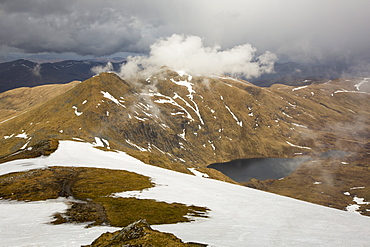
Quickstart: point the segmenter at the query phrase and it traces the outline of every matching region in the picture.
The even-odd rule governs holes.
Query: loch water
[[[258,180],[277,179],[282,178],[290,174],[295,170],[302,164],[307,161],[311,159],[310,157],[299,157],[297,158],[254,158],[233,160],[229,162],[221,163],[215,163],[208,166],[208,168],[212,168],[220,171],[231,178],[237,182],[249,182],[253,178]]]

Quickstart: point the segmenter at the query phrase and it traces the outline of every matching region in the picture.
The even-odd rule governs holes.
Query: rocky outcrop
[[[103,234],[98,238],[90,245],[83,246],[85,247],[141,247],[168,246],[179,247],[184,246],[203,247],[208,246],[204,244],[192,243],[184,243],[174,235],[169,233],[165,233],[152,229],[145,219],[142,219],[131,224],[118,231],[112,233],[108,232]]]
[[[54,139],[51,139],[47,140],[43,140],[27,148],[22,148],[17,151],[13,154],[0,156],[0,163],[8,162],[9,161],[19,159],[33,158],[43,156],[47,156],[54,152],[58,147],[58,141]]]

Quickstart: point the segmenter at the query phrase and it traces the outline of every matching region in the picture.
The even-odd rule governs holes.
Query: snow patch
[[[241,128],[243,124],[241,120],[240,122],[236,116],[226,104],[224,104],[225,107],[233,117],[237,124],[238,124]]]
[[[82,112],[78,112],[78,110],[76,106],[72,106],[73,110],[74,109],[76,117],[77,116],[80,116],[84,113]]]
[[[133,117],[140,121],[144,121],[143,122],[149,119],[145,118],[142,118],[135,116]]]
[[[122,108],[126,108],[126,106],[125,106],[118,101],[120,100],[118,100],[114,97],[108,92],[101,91],[101,92],[105,98],[109,99],[115,103],[119,106],[124,107]]]
[[[365,203],[364,198],[360,198],[356,196],[354,196],[353,201],[360,205],[369,205],[370,203],[370,202],[366,202]]]
[[[360,189],[364,189],[366,187],[359,186],[361,187],[353,187],[349,189],[351,190]]]
[[[359,91],[361,86],[366,82],[369,82],[366,80],[370,79],[370,78],[365,78],[357,84],[355,86],[356,90]]]
[[[347,206],[346,209],[347,211],[355,213],[360,214],[358,211],[360,208],[360,206],[356,204],[351,204]]]
[[[301,89],[309,87],[307,85],[305,86],[297,87],[292,89],[292,91],[300,90]]]
[[[185,135],[186,133],[185,134],[185,129],[182,130],[184,131],[180,134],[178,134],[180,137],[186,141]]]
[[[294,118],[292,117],[286,113],[284,112],[282,112],[282,114],[289,118]]]
[[[26,139],[28,138],[28,136],[26,132],[24,132],[22,133],[17,135],[14,137]]]
[[[194,105],[194,107],[189,103],[181,97],[181,96],[176,93],[173,93],[176,95],[172,98],[176,99],[178,98],[180,99],[190,108],[195,112],[199,119],[202,125],[204,125],[204,122],[202,118],[197,104],[190,98],[191,102],[192,101]]]
[[[26,148],[30,142],[31,138],[29,138],[25,144],[20,148],[20,149],[24,150],[22,149],[26,149]]]
[[[342,90],[338,90],[333,93],[335,94],[338,93],[355,93],[366,94],[370,95],[370,93],[361,91],[354,91]],[[333,95],[333,94],[331,95],[332,97]]]
[[[72,139],[74,140],[81,141],[85,142],[86,141],[80,138],[74,137]]]
[[[353,200],[356,204],[351,204],[346,207],[346,210],[352,212],[360,214],[361,213],[357,211],[359,210],[361,206],[359,205],[369,205],[370,203],[370,202],[366,202],[365,203],[364,198],[360,198],[356,196],[355,197],[354,195]]]
[[[303,149],[312,149],[309,147],[307,147],[295,145],[287,141],[285,142],[291,146],[296,147]]]
[[[205,173],[200,172],[197,170],[195,169],[197,168],[188,168],[188,170],[190,170],[195,176],[207,178],[209,177],[209,175]]]
[[[133,146],[139,150],[142,151],[148,151],[148,150],[139,146],[135,144],[129,140],[126,140],[126,142],[132,146]]]
[[[102,140],[100,140],[102,139],[98,137],[94,137],[95,140],[94,144],[93,142],[94,147],[104,147],[104,144]]]
[[[191,114],[183,107],[179,104],[172,98],[168,96],[158,93],[154,93],[152,94],[143,94],[146,95],[162,97],[165,99],[160,99],[154,100],[154,103],[165,104],[171,104],[179,108],[184,111],[187,115],[186,117],[192,121],[194,121],[194,120]]]
[[[307,128],[306,129],[309,127],[295,123],[292,123],[292,125],[303,128]]]
[[[4,136],[4,139],[8,139],[13,137],[15,134],[12,134],[8,136]]]

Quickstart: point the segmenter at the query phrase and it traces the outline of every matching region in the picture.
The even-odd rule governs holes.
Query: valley
[[[225,244],[222,239],[210,239],[215,232],[224,230],[214,228],[204,237],[198,235],[196,231],[205,231],[202,224],[225,224],[220,208],[223,200],[233,201],[236,207],[242,207],[254,201],[243,215],[237,215],[233,206],[227,213],[241,219],[256,215],[252,223],[275,233],[278,220],[270,214],[269,227],[258,221],[257,204],[262,203],[260,198],[266,198],[264,211],[275,210],[281,212],[280,203],[295,212],[296,217],[309,214],[314,207],[326,207],[318,216],[326,218],[326,224],[332,221],[329,215],[351,218],[349,214],[370,216],[370,185],[368,180],[370,151],[369,139],[370,127],[368,78],[345,78],[300,87],[275,84],[268,88],[262,88],[245,81],[226,76],[198,76],[164,67],[151,76],[134,80],[124,80],[115,73],[102,73],[85,81],[16,89],[0,93],[0,104],[3,109],[0,116],[0,168],[2,176],[0,182],[9,186],[7,179],[15,172],[27,172],[19,177],[26,177],[27,181],[20,180],[26,187],[36,180],[32,188],[49,188],[47,180],[53,176],[45,175],[33,181],[29,176],[54,169],[72,169],[71,176],[80,176],[80,169],[104,168],[130,171],[150,177],[155,186],[126,192],[122,188],[97,197],[90,202],[75,193],[77,188],[69,186],[64,193],[42,198],[22,197],[22,193],[29,190],[19,185],[10,186],[9,193],[0,195],[4,199],[33,201],[48,200],[61,200],[60,195],[86,201],[82,204],[70,201],[63,212],[54,212],[57,222],[67,226],[71,219],[85,218],[83,224],[98,225],[125,226],[145,217],[153,229],[168,231],[187,242]],[[210,164],[221,163],[242,159],[267,161],[264,168],[256,164],[253,169],[259,169],[258,174],[246,172],[240,180],[227,173],[231,166],[226,164],[226,171],[211,168]],[[182,220],[171,221],[153,220],[143,211],[134,217],[129,217],[119,210],[131,204],[127,211],[131,215],[141,207],[147,209],[153,206],[154,216],[162,211],[177,215],[173,210],[179,210],[179,215],[191,215],[191,223],[171,224]],[[324,225],[318,227],[324,232],[319,234],[310,227],[297,228],[296,233],[309,230],[322,243],[326,243],[323,236],[329,236],[330,241],[353,233],[341,231],[342,223],[338,223],[335,235],[324,230]],[[102,181],[96,179],[104,174],[100,171],[84,182],[87,189],[98,188],[93,184],[98,183],[107,188]],[[156,191],[176,183],[176,179],[181,181],[175,191],[146,196],[147,191]],[[267,245],[283,239],[284,234],[278,237],[272,235],[265,241]],[[235,232],[235,238],[244,239],[239,231],[251,231],[250,224]],[[117,174],[106,175],[107,180],[117,181]],[[278,171],[272,178],[263,176],[274,169]],[[307,243],[308,239],[293,238],[297,244]],[[56,178],[59,183],[68,183],[75,180]],[[157,176],[172,180],[163,183],[157,181]],[[238,190],[237,197],[227,197],[234,190]],[[298,226],[287,216],[286,220],[293,226]],[[201,183],[200,187],[191,187],[192,183]],[[302,201],[281,197],[277,195],[288,196]],[[95,237],[81,244],[90,244]],[[260,239],[255,238],[252,243],[260,243]],[[318,226],[317,218],[313,218],[314,225]],[[218,189],[223,187],[224,193],[219,194]],[[208,198],[204,193],[211,193],[212,198]],[[270,200],[280,201],[276,206]],[[235,175],[242,175],[241,171],[235,171]],[[126,220],[117,223],[121,216]],[[296,209],[305,205],[303,211]],[[0,203],[0,208],[9,205]]]

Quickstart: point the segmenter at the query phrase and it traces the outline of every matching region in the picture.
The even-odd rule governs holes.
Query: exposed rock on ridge
[[[192,243],[184,243],[173,234],[160,232],[152,229],[145,219],[134,222],[120,230],[112,233],[108,232],[103,234],[98,238],[90,245],[83,246],[85,247],[119,247],[123,246],[128,247],[136,247],[140,246],[144,247],[155,246],[173,246],[171,247],[183,246],[203,247],[208,246],[204,244]]]

